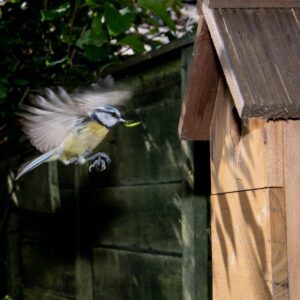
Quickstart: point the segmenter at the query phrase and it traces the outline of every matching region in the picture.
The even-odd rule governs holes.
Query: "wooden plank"
[[[209,140],[209,131],[211,118],[218,84],[219,77],[218,73],[217,60],[206,23],[203,18],[199,23],[197,32],[192,56],[190,64],[188,78],[183,78],[183,80],[188,80],[184,100],[182,107],[178,130],[180,139],[197,140]]]
[[[41,289],[33,289],[25,288],[24,291],[24,300],[37,300],[35,299],[42,300],[64,300],[75,299],[72,297],[68,297],[51,293],[51,292]]]
[[[57,231],[62,232],[61,228],[64,228],[63,234],[67,234],[69,230],[73,230],[74,215],[75,205],[74,190],[60,190],[61,206],[61,210],[59,214],[34,213],[30,211],[22,211],[22,213],[19,213],[19,218],[21,237],[24,239],[36,240],[40,240],[47,236],[52,236],[51,231]],[[67,235],[71,238],[75,235]],[[60,235],[57,236],[59,241]],[[71,241],[74,243],[74,240]]]
[[[287,8],[300,7],[300,1],[298,0],[206,0],[206,4],[211,8]]]
[[[154,60],[163,56],[167,56],[169,57],[171,52],[177,51],[192,44],[194,40],[194,37],[188,37],[180,40],[176,40],[150,52],[145,53],[147,54],[138,55],[126,59],[126,60],[119,63],[116,63],[108,67],[100,75],[112,74],[117,73],[121,71],[128,73],[128,69],[140,64],[142,64],[151,61],[152,65]]]
[[[90,213],[90,206],[85,200],[90,197],[88,182],[88,165],[84,166],[76,166],[74,172],[74,184],[76,207],[76,223],[75,227],[76,231],[76,241],[75,248],[76,246],[75,271],[76,293],[76,299],[79,300],[83,299],[88,300],[94,300],[93,291],[92,259],[92,248],[91,237],[89,233],[91,230],[89,219]]]
[[[123,251],[119,251],[107,249],[94,249],[94,254],[93,258],[94,266],[94,279],[95,299],[123,300],[126,299],[130,300],[137,299],[149,300],[151,299],[170,300],[182,298],[181,273],[181,257],[153,255]]]
[[[129,186],[105,188],[95,190],[93,194],[93,208],[90,216],[92,222],[94,245],[103,245],[107,247],[118,247],[148,252],[173,253],[181,254],[181,201],[182,183],[172,183],[170,184]]]
[[[286,210],[288,257],[288,267],[289,281],[290,299],[298,299],[300,296],[300,288],[299,284],[300,276],[299,272],[300,264],[300,242],[299,238],[300,230],[300,219],[298,213],[300,209],[299,197],[300,191],[299,177],[300,171],[300,159],[299,155],[300,139],[300,121],[291,121],[284,122],[284,168],[285,184]]]
[[[57,163],[57,167],[59,182],[59,189],[61,190],[70,189],[74,189],[74,171],[76,166],[73,164],[67,165],[67,166],[60,162]]]
[[[239,114],[243,118],[269,118],[276,119],[300,117],[300,101],[298,96],[300,92],[299,82],[300,78],[300,63],[298,57],[300,49],[300,31],[299,27],[300,9],[258,9],[254,10],[248,9],[210,9],[203,4],[203,11],[219,58]]]
[[[19,220],[17,212],[14,206],[10,204],[9,208],[9,212],[5,221],[6,223],[6,233],[4,237],[6,249],[6,253],[4,262],[6,266],[7,284],[8,294],[14,299],[18,299],[22,298],[23,290],[22,269],[21,264],[20,237]],[[7,201],[12,201],[8,197]],[[6,204],[9,205],[9,203]]]
[[[57,162],[50,162],[42,165],[38,168],[22,177],[17,183],[19,187],[17,195],[18,206],[23,209],[37,212],[46,213],[52,213],[57,212],[60,208],[60,195],[58,187],[58,181]]]
[[[268,187],[283,187],[283,157],[282,122],[269,121],[256,119],[249,119],[242,122],[234,108],[233,100],[227,86],[221,81],[219,88],[212,120],[211,133],[211,165],[212,187],[212,194]]]
[[[184,164],[184,177],[185,183],[182,198],[182,272],[183,300],[209,300],[211,295],[210,257],[210,243],[208,234],[210,226],[208,222],[208,206],[210,191],[210,162],[209,158],[210,154],[208,141],[194,142],[187,142],[182,142],[183,148],[183,155],[187,161]]]
[[[22,241],[20,249],[21,253],[22,273],[26,295],[26,289],[43,291],[42,297],[36,297],[34,292],[28,294],[27,299],[48,299],[45,293],[50,297],[60,295],[69,299],[75,297],[75,272],[74,268],[75,258],[75,242],[74,221],[75,223],[74,210],[75,202],[73,190],[60,191],[62,204],[60,213],[55,214],[35,213],[28,211],[19,211],[20,228]]]
[[[49,293],[62,295],[67,298],[75,296],[75,287],[74,264],[75,259],[74,248],[74,238],[73,243],[67,234],[62,228],[60,233],[59,228],[58,230],[50,232],[48,236],[41,240],[23,240],[21,245],[22,257],[22,272],[24,284],[24,287],[32,289],[42,289],[49,292]]]
[[[183,300],[195,300],[199,299],[204,300],[209,299],[209,287],[208,264],[208,247],[209,249],[208,241],[207,218],[207,197],[203,196],[189,195],[191,196],[184,197],[182,203],[182,253],[183,257],[182,266]]]
[[[213,299],[231,300],[236,299],[240,300],[273,299],[288,299],[287,256],[286,252],[285,209],[284,190],[280,188],[273,188],[217,195],[211,196],[212,214],[212,225],[211,229],[212,239],[213,271]]]

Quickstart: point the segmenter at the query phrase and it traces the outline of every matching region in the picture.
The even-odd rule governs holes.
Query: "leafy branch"
[[[2,0],[0,7],[1,12],[0,27],[0,127],[4,124],[13,122],[12,117],[30,90],[46,86],[62,85],[72,88],[89,84],[99,77],[104,66],[125,60],[128,55],[139,54],[159,46],[177,37],[179,32],[175,21],[180,17],[181,0],[82,0],[68,1],[46,0],[33,3],[16,0]]]

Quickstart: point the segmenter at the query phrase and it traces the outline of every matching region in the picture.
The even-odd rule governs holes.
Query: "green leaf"
[[[100,4],[99,4],[92,0],[85,0],[85,3],[90,7],[97,8],[95,7],[100,7]]]
[[[106,33],[101,22],[101,17],[99,16],[95,16],[92,21],[91,28],[85,32],[83,36],[76,41],[76,45],[80,48],[83,49],[85,45],[100,47],[106,42],[107,42],[107,38]]]
[[[1,84],[0,85],[0,102],[4,102],[2,101],[6,100],[8,92],[7,87],[5,85]]]
[[[144,52],[145,51],[144,42],[140,36],[136,35],[129,35],[118,42],[123,45],[127,45],[134,50],[135,53],[139,53],[140,54]]]
[[[84,45],[83,49],[85,55],[89,60],[94,62],[103,60],[105,58],[109,55],[111,51],[111,47],[107,45],[104,45],[100,47],[98,47],[91,45]]]
[[[126,18],[130,20],[133,23],[134,22],[136,17],[136,13],[133,9],[132,7],[128,7],[128,6],[123,8],[118,12],[120,12],[122,16],[126,16]]]
[[[58,7],[59,8],[46,10],[41,10],[42,21],[48,21],[56,19],[61,17],[65,15],[70,9],[70,2],[66,2]]]
[[[107,27],[110,35],[112,36],[116,36],[124,32],[131,27],[135,19],[136,15],[133,11],[128,8],[119,11],[111,4],[107,2],[105,4],[104,13],[106,24]]]
[[[171,7],[174,8],[179,7],[179,8],[183,7],[183,4],[181,0],[166,0],[165,3],[167,7]]]
[[[27,80],[19,78],[16,78],[14,81],[14,83],[18,86],[23,86],[28,85],[29,82]]]
[[[103,25],[101,21],[101,16],[95,16],[92,21],[91,28],[92,34],[94,39],[97,40],[95,44],[93,45],[98,46],[99,46],[107,41],[107,36]]]
[[[0,85],[1,83],[4,84],[8,84],[8,82],[7,78],[1,77],[0,78]]]
[[[141,6],[149,10],[159,17],[162,21],[174,31],[175,31],[175,24],[173,20],[171,18],[166,8],[166,6],[163,1],[159,0],[139,0],[138,2],[140,5]]]
[[[76,43],[77,46],[82,49],[87,45],[99,47],[103,45],[106,40],[105,40],[101,38],[96,38],[98,37],[94,35],[96,34],[93,34],[92,30],[87,30],[83,36],[84,37],[79,38]]]
[[[76,46],[82,49],[84,48],[84,45],[88,45],[92,43],[90,42],[93,41],[92,36],[91,38],[92,34],[91,30],[87,30],[84,34],[83,36],[78,39],[77,38],[76,45]]]

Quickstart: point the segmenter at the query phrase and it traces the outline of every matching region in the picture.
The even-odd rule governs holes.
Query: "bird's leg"
[[[92,169],[95,168],[99,171],[101,172],[101,171],[105,170],[107,166],[111,163],[111,161],[109,157],[106,153],[102,152],[99,152],[87,158],[86,157],[86,161],[88,161],[95,160],[90,164],[89,169],[90,173]]]
[[[72,158],[68,160],[61,160],[64,165],[67,165],[77,162],[78,159],[76,158]]]

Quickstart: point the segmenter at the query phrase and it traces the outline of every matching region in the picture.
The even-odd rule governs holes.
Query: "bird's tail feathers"
[[[15,180],[17,180],[22,176],[40,165],[45,162],[50,160],[50,158],[56,154],[56,149],[54,149],[39,156],[28,162],[27,162],[20,167],[17,172],[17,176],[16,176]]]

